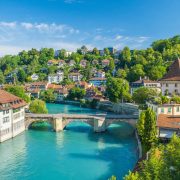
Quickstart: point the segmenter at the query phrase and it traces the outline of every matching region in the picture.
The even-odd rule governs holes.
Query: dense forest
[[[28,51],[23,51],[16,55],[7,55],[0,58],[0,84],[6,83],[6,77],[13,76],[16,83],[21,83],[30,82],[31,80],[30,76],[34,73],[39,74],[39,80],[47,80],[47,75],[53,73],[57,71],[57,66],[47,66],[47,61],[51,59],[62,59],[66,62],[72,60],[76,61],[74,67],[70,67],[67,65],[63,67],[64,75],[67,76],[69,72],[74,71],[79,71],[83,76],[83,80],[88,80],[93,76],[92,69],[94,68],[98,69],[102,69],[106,72],[106,76],[112,76],[123,78],[131,82],[139,79],[139,77],[144,77],[146,76],[153,80],[157,80],[161,78],[166,72],[169,66],[173,60],[177,59],[180,54],[180,35],[168,39],[158,40],[152,43],[151,47],[143,50],[131,50],[127,47],[124,47],[117,58],[113,53],[112,55],[106,47],[104,50],[104,54],[102,57],[96,47],[91,51],[86,48],[86,46],[83,46],[75,52],[73,52],[70,56],[66,57],[66,50],[61,48],[59,55],[55,57],[54,49],[50,48],[43,48],[40,50],[32,49]],[[100,62],[104,59],[109,59],[110,63],[108,67],[103,67]],[[81,67],[79,63],[82,59],[86,59],[88,62],[85,68]]]

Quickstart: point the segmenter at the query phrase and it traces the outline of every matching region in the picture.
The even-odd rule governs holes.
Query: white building
[[[0,90],[0,142],[2,142],[11,138],[12,138],[21,133],[25,130],[25,109],[26,103],[21,99],[3,90]]]
[[[37,81],[39,78],[40,77],[36,74],[32,74],[31,77],[31,78],[33,81]]]
[[[99,78],[105,78],[105,72],[100,70],[98,72],[97,70],[96,77]]]
[[[156,124],[158,129],[158,136],[162,139],[170,139],[173,135],[175,133],[180,136],[180,104],[173,104],[175,103],[167,104],[156,104],[148,102],[147,103],[148,107],[152,109],[156,114],[157,120]]]
[[[79,73],[70,73],[69,75],[69,79],[74,82],[76,82],[81,81],[81,80],[83,76]]]
[[[180,59],[177,59],[177,60],[173,62],[173,63],[170,67],[168,72],[161,80],[161,86],[162,94],[164,95],[168,95],[170,96],[174,94],[179,95],[180,95]]]
[[[149,79],[145,77],[144,79],[141,79],[141,76],[140,79],[137,81],[131,83],[131,96],[134,92],[134,90],[135,92],[138,88],[143,87],[151,88],[157,90],[157,92],[161,92],[161,86],[160,82],[156,81],[149,80]]]
[[[64,75],[65,74],[61,71],[59,71],[55,74],[52,74],[48,76],[48,83],[57,83],[57,84],[63,81]]]

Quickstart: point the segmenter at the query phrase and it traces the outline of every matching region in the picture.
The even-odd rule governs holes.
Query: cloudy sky
[[[33,48],[52,47],[56,49],[64,48],[68,50],[75,50],[85,44],[88,48],[97,47],[100,49],[104,47],[114,46],[116,48],[121,49],[125,46],[138,49],[148,47],[154,40],[158,39],[171,37],[180,33],[180,10],[180,0],[0,0],[0,56],[7,54],[15,54],[23,49],[27,50]]]

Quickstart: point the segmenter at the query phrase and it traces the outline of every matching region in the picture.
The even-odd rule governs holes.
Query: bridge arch
[[[129,120],[125,119],[110,119],[106,121],[106,130],[110,125],[115,124],[123,123],[128,124],[132,127],[135,128],[136,126],[136,121],[132,119],[127,119]]]
[[[63,120],[63,129],[64,129],[70,124],[74,122],[80,122],[90,125],[93,129],[94,127],[94,120],[92,119],[93,120],[89,119],[85,120],[87,119],[65,119],[67,120]]]
[[[48,119],[50,118],[46,119],[28,119],[28,121],[26,121],[25,126],[26,129],[29,129],[34,123],[45,122],[49,123],[52,127],[54,130],[54,124],[53,119]]]

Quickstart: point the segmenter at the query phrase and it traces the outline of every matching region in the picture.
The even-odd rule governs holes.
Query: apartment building
[[[13,95],[3,90],[0,90],[0,142],[2,142],[9,139],[14,137],[21,133],[25,130],[25,108],[26,104],[25,101],[20,98]]]

